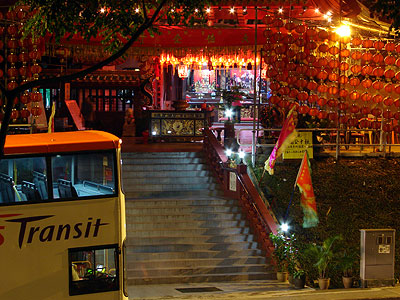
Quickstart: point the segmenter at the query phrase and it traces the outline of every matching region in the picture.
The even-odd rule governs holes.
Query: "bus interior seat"
[[[37,188],[37,189],[42,200],[44,200],[48,199],[47,188],[47,178],[45,174],[37,172],[38,171],[33,171],[33,182]]]
[[[73,186],[70,180],[58,179],[58,190],[60,198],[74,198],[78,197],[77,191],[76,190]]]
[[[0,173],[0,195],[3,203],[8,203],[15,202],[15,192],[13,188],[14,183],[11,177],[3,173]]]
[[[89,181],[84,180],[83,183],[82,182],[84,189],[85,187],[94,189],[103,194],[114,194],[115,192],[114,188],[113,188],[109,186],[104,185]]]
[[[23,194],[25,194],[27,202],[28,201],[40,201],[41,199],[41,197],[37,188],[35,184],[27,181],[22,181],[21,188]]]

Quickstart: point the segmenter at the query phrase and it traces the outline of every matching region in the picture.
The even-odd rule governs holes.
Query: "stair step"
[[[192,191],[211,190],[215,190],[219,189],[219,185],[215,183],[204,183],[198,184],[200,183],[189,184],[191,183],[183,184],[148,184],[130,184],[128,185],[124,184],[123,187],[124,192],[128,194],[131,192],[142,192],[140,191],[149,192],[156,191],[160,192],[161,191],[165,192],[174,191],[178,192],[181,191]]]
[[[128,262],[127,269],[150,268],[164,268],[173,267],[190,268],[199,267],[214,266],[216,265],[221,266],[228,265],[228,266],[236,264],[242,265],[249,264],[260,264],[265,265],[269,268],[266,264],[266,258],[259,256],[245,256],[241,257],[237,257],[217,258],[199,258],[194,260],[192,259],[186,259],[164,260],[143,260],[139,262]]]
[[[146,275],[151,278],[165,276],[189,276],[203,274],[211,275],[216,274],[246,273],[259,273],[267,271],[265,265],[235,265],[233,266],[215,266],[192,268],[159,268],[157,269],[153,268],[145,270]],[[143,275],[144,270],[139,268],[134,270],[129,269],[127,274],[128,278],[137,278]]]
[[[160,157],[142,157],[134,159],[127,159],[123,157],[122,156],[122,160],[123,166],[128,165],[178,165],[183,164],[205,164],[206,160],[204,158],[200,157],[184,157],[180,158],[180,157],[176,158],[164,157],[166,158]]]
[[[131,285],[158,284],[188,283],[215,282],[245,281],[250,280],[271,280],[276,279],[276,273],[268,272],[261,272],[257,273],[243,273],[221,274],[204,274],[180,276],[155,277],[149,278],[143,273],[140,277],[134,278],[128,278],[128,284]]]
[[[161,206],[157,206],[153,208],[142,207],[132,208],[126,208],[126,214],[134,217],[137,215],[163,215],[167,214],[172,215],[196,214],[213,213],[240,213],[242,208],[235,206],[193,206],[171,207],[172,206],[165,207]]]
[[[160,170],[154,169],[145,171],[141,169],[140,170],[132,172],[125,172],[124,175],[124,180],[128,180],[136,178],[147,178],[154,177],[155,173],[157,176],[155,177],[167,176],[171,176],[171,173],[176,173],[176,177],[210,177],[210,171],[208,170]],[[212,176],[211,179],[213,179]]]
[[[208,166],[204,164],[181,164],[177,165],[161,164],[151,164],[147,165],[143,164],[132,164],[129,162],[124,161],[126,162],[123,162],[123,170],[124,178],[126,173],[140,171],[205,171],[209,170]]]
[[[160,215],[134,215],[135,221],[140,223],[143,222],[161,222],[165,221],[168,222],[191,221],[189,220],[196,221],[222,221],[245,220],[245,217],[240,213],[210,213],[206,214],[196,215],[191,214],[169,215],[170,214]],[[129,215],[129,217],[133,216],[133,215]],[[129,222],[126,224],[129,225]]]
[[[164,260],[167,258],[173,260],[177,259],[212,258],[230,258],[239,256],[262,256],[262,251],[258,249],[250,249],[232,250],[220,251],[208,250],[204,250],[185,252],[170,252],[166,253],[162,252],[156,253],[141,253],[133,252],[133,249],[129,248],[127,250],[127,260],[133,262],[133,261],[150,260]]]
[[[197,221],[189,220],[191,221],[168,222],[137,222],[133,220],[129,222],[129,223],[133,230],[146,230],[169,229],[176,228],[174,229],[185,228],[189,228],[194,226],[197,228],[222,228],[243,227],[248,223],[244,220],[237,220],[229,221],[231,220],[221,221]]]
[[[127,245],[132,248],[130,252],[139,253],[161,253],[189,251],[212,250],[212,251],[233,250],[253,249],[257,249],[258,243],[256,242],[239,242],[235,243],[207,243],[185,244],[164,244],[142,245]]]
[[[129,178],[129,184],[132,188],[136,189],[139,187],[135,185],[164,185],[173,186],[177,185],[196,186],[202,186],[208,184],[215,184],[216,180],[214,178],[204,177],[181,177],[178,172],[176,176],[172,174],[170,175],[156,174],[153,172],[154,177],[133,177]],[[125,189],[130,190],[127,186]],[[198,189],[197,187],[193,189]],[[128,178],[123,179],[127,180]]]
[[[139,230],[135,229],[134,232],[130,232],[129,237],[141,237],[145,236],[149,237],[162,236],[173,237],[185,235],[199,236],[204,235],[208,236],[215,235],[232,235],[249,234],[250,232],[249,228],[234,228],[236,227],[230,228],[196,228],[182,228],[155,230],[150,231],[148,230]],[[131,225],[129,223],[126,229],[132,229]]]
[[[180,206],[208,206],[223,205],[225,206],[238,205],[238,200],[232,199],[215,198],[207,197],[194,197],[192,200],[188,197],[179,199],[173,198],[169,198],[161,199],[163,198],[155,199],[126,199],[126,208],[134,208],[141,207],[139,208],[150,207],[166,207],[173,206],[171,207]]]
[[[207,196],[214,197],[223,196],[223,192],[219,189],[212,190],[202,189],[197,191],[192,190],[178,191],[132,191],[128,192],[124,191],[127,200],[139,198],[166,198],[168,197],[173,198],[186,196],[191,198],[196,195],[199,196]]]
[[[235,235],[225,236],[215,235],[211,237],[209,236],[191,236],[193,235],[185,236],[177,236],[167,237],[163,236],[149,237],[140,237],[132,236],[132,233],[128,231],[127,244],[132,245],[139,245],[160,244],[165,243],[163,244],[180,243],[217,243],[223,241],[229,243],[249,241],[251,242],[254,241],[254,237],[252,234],[242,235]]]
[[[166,158],[172,158],[193,157],[202,157],[204,156],[202,152],[124,152],[122,155],[123,158],[130,158],[128,159],[147,157],[149,158],[154,157],[161,158],[159,157]]]

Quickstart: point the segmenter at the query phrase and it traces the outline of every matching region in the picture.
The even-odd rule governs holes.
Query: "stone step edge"
[[[166,268],[162,267],[158,268],[146,268],[146,271],[158,271],[177,270],[201,270],[213,268],[216,269],[223,269],[235,267],[243,267],[247,268],[252,267],[265,267],[266,271],[272,271],[267,268],[272,268],[273,266],[271,265],[263,264],[259,263],[261,264],[243,264],[235,265],[237,264],[231,265],[212,265],[208,266],[190,267],[178,267],[176,268],[172,267]],[[127,268],[128,272],[130,270],[143,270],[140,268],[136,269],[134,268]]]
[[[183,196],[181,197],[183,198],[178,197],[174,198],[157,198],[153,199],[145,198],[142,199],[138,198],[126,198],[125,201],[134,202],[138,202],[143,201],[141,202],[158,201],[203,201],[222,200],[239,201],[239,200],[227,197],[216,197],[200,196],[200,198],[191,199],[187,199],[187,197]]]
[[[268,257],[260,255],[248,255],[244,256],[233,256],[226,258],[227,257],[215,258],[189,258],[169,259],[158,259],[144,260],[140,260],[141,263],[150,263],[154,262],[155,263],[172,262],[174,261],[179,262],[183,262],[204,261],[215,261],[217,262],[222,260],[231,259],[268,259]],[[126,264],[137,262],[135,261],[130,261],[126,260]],[[266,262],[265,264],[268,268],[269,267],[273,265]]]
[[[208,274],[209,273],[203,274],[192,274],[184,275],[186,274],[178,275],[172,275],[167,277],[163,276],[149,276],[146,278],[156,279],[173,278],[192,277],[190,278],[201,277],[219,277],[234,276],[238,276],[242,275],[246,276],[253,275],[267,275],[276,274],[276,272],[271,272],[265,271],[267,272],[240,272],[236,273]],[[144,279],[143,275],[142,277],[132,277],[128,276],[128,280],[140,279],[142,280]]]

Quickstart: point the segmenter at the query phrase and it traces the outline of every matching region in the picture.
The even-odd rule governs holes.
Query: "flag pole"
[[[289,212],[290,207],[294,196],[295,188],[293,188],[290,199],[285,215],[283,220],[285,221],[283,222],[286,222]]]

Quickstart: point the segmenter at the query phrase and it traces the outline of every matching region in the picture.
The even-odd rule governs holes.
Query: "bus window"
[[[115,186],[115,175],[114,156],[112,152],[105,152],[103,153],[91,153],[68,155],[59,155],[52,157],[53,191],[54,198],[72,198],[107,195],[115,195],[116,191]]]
[[[110,246],[100,246],[88,248],[83,248],[69,249],[69,258],[70,280],[69,285],[70,295],[74,295],[119,290],[118,263],[118,245],[112,245]]]
[[[0,162],[0,203],[6,203],[30,201],[32,202],[37,201],[46,200],[48,199],[47,190],[47,181],[45,180],[46,164],[44,157],[28,157],[24,158],[20,158],[2,159]],[[41,180],[37,179],[36,173],[42,175]]]

